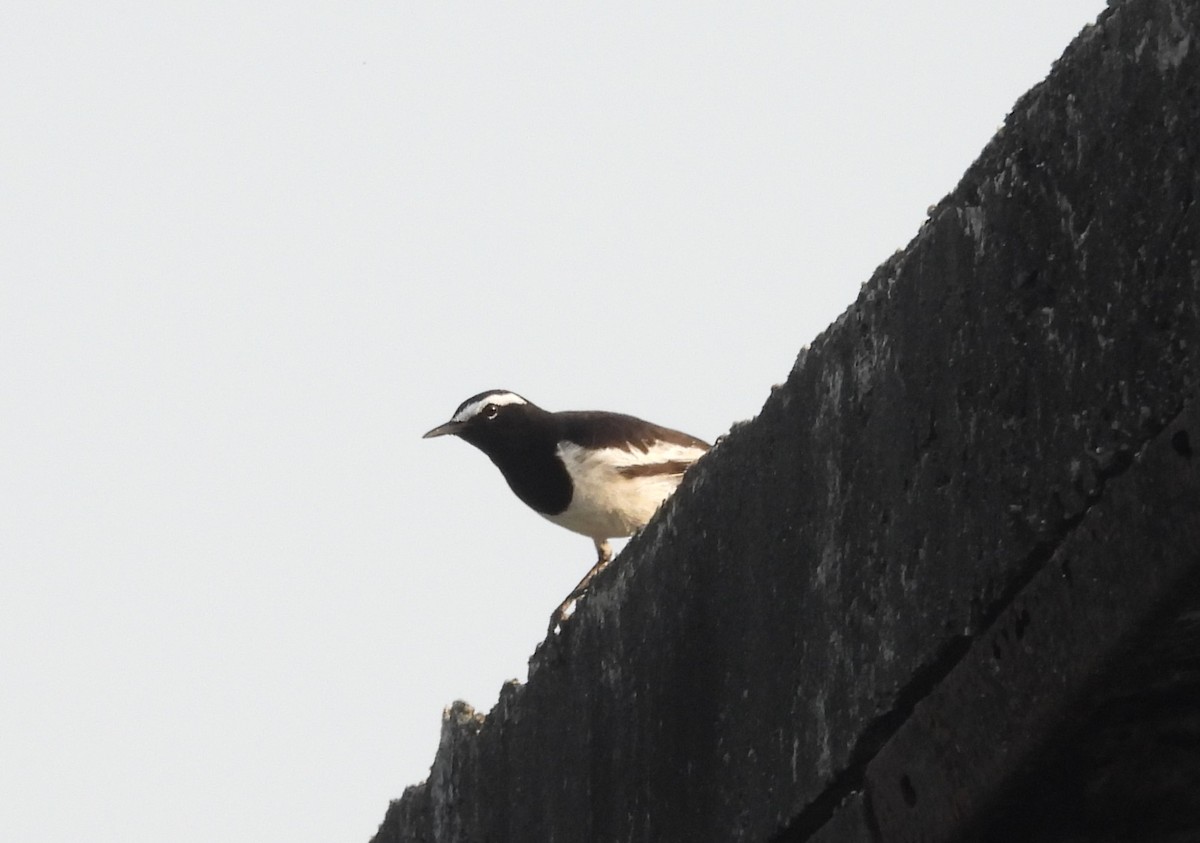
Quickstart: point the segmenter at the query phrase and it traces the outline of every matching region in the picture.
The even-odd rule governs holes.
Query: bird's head
[[[524,398],[510,391],[497,389],[487,391],[471,397],[459,405],[449,421],[436,427],[424,434],[423,439],[449,435],[455,435],[489,453],[491,446],[499,445],[530,426],[532,418],[546,413]]]

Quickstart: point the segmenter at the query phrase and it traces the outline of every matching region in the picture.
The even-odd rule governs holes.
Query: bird
[[[708,451],[711,445],[691,435],[620,413],[601,411],[547,411],[508,389],[491,389],[472,396],[458,405],[450,420],[424,433],[425,439],[454,435],[477,448],[492,460],[518,499],[552,523],[593,539],[597,561],[552,615],[551,628],[565,619],[568,608],[585,593],[592,580],[613,559],[609,539],[628,536],[645,526],[659,507],[678,487],[686,470]]]

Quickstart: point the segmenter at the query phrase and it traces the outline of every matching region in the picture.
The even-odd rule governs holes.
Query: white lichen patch
[[[974,244],[974,253],[977,260],[985,254],[987,241],[986,222],[986,216],[981,206],[967,206],[959,209],[959,219],[964,229]]]
[[[827,721],[825,692],[823,688],[814,698],[812,702],[813,720],[819,752],[816,762],[818,773],[823,777],[829,777],[832,772],[832,757],[830,729]]]
[[[1179,67],[1190,51],[1191,33],[1188,26],[1181,20],[1177,6],[1171,5],[1171,23],[1169,27],[1159,33],[1156,44],[1157,66],[1160,72]]]
[[[1162,73],[1171,68],[1177,68],[1186,57],[1190,49],[1191,34],[1189,33],[1173,41],[1166,35],[1160,35],[1158,41],[1157,60],[1158,68]]]

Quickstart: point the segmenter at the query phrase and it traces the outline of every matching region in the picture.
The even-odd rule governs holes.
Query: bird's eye
[[[483,412],[484,417],[488,419],[494,419],[498,414],[498,409],[496,405],[492,404],[489,404],[484,407]]]

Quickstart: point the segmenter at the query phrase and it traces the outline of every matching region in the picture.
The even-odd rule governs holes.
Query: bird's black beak
[[[427,439],[447,435],[456,435],[463,427],[465,423],[458,421],[449,421],[425,433],[422,438]]]

